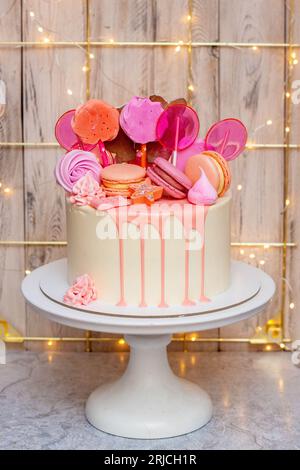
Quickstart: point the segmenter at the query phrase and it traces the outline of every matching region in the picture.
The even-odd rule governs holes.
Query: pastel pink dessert
[[[215,204],[216,200],[218,199],[218,195],[216,190],[207,177],[204,171],[202,169],[200,177],[188,192],[188,201],[193,204],[198,205],[211,205]]]
[[[75,306],[87,305],[91,302],[97,300],[97,293],[93,279],[87,274],[78,277],[75,281],[73,285],[69,288],[64,297],[64,302],[70,305]]]
[[[165,195],[169,196],[175,199],[182,199],[186,197],[188,190],[192,187],[192,183],[188,177],[181,171],[172,164],[166,160],[160,157],[156,158],[152,167],[148,167],[147,174],[154,183],[159,186],[163,187]]]
[[[152,102],[149,98],[145,98],[134,96],[123,108],[120,115],[120,125],[129,138],[134,142],[144,144],[156,140],[156,125],[159,117],[164,110],[160,102]]]

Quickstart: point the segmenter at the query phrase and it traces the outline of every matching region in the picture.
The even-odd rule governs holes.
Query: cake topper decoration
[[[160,102],[156,101],[152,101],[148,98],[144,98],[135,96],[123,108],[120,115],[120,124],[123,130],[133,142],[141,144],[141,166],[145,168],[147,164],[146,143],[156,141],[156,126],[159,117],[163,111],[163,108]]]
[[[236,158],[242,153],[245,148],[247,140],[247,131],[244,125],[240,120],[232,118],[228,118],[215,123],[208,131],[205,138],[205,142],[207,146],[211,146],[220,154],[228,161],[234,160]]]
[[[59,184],[68,192],[72,192],[73,187],[76,182],[89,171],[90,171],[93,177],[97,182],[100,181],[101,167],[96,157],[93,153],[77,149],[75,149],[67,153],[60,158],[56,165],[55,172],[56,179]]]
[[[88,171],[85,175],[80,178],[75,184],[72,189],[72,194],[70,197],[70,201],[71,203],[79,206],[90,205],[91,201],[95,201],[95,199],[99,199],[105,197],[105,193],[93,176],[92,172]]]
[[[69,151],[78,148],[86,151],[90,151],[94,148],[96,144],[91,144],[83,143],[79,137],[74,132],[71,125],[73,118],[75,114],[75,110],[73,109],[64,113],[57,121],[55,127],[55,136],[58,142],[65,150]]]
[[[64,297],[64,302],[70,305],[75,306],[87,305],[93,301],[97,300],[97,293],[93,279],[87,274],[78,277],[75,281],[73,285],[69,288]]]
[[[172,104],[167,107],[160,116],[158,120],[156,130],[157,140],[164,146],[173,152],[172,162],[176,167],[177,155],[178,150],[182,150],[192,145],[196,139],[199,132],[200,125],[198,116],[194,109],[184,104]]]
[[[200,177],[189,191],[188,194],[188,201],[193,204],[200,205],[213,205],[216,201],[218,199],[218,195],[216,190],[210,182],[205,173],[202,169]]]

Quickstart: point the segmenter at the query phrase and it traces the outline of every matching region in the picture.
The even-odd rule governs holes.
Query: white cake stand
[[[97,428],[105,432],[125,437],[150,439],[172,437],[191,432],[203,426],[212,418],[212,403],[206,392],[196,385],[173,374],[168,362],[166,347],[171,340],[171,333],[198,331],[221,327],[250,317],[261,311],[274,295],[275,287],[273,280],[262,271],[242,263],[235,262],[232,267],[240,272],[246,285],[254,279],[260,281],[260,289],[251,299],[232,307],[207,313],[189,314],[186,307],[178,309],[178,315],[159,318],[123,317],[110,314],[104,311],[100,315],[64,306],[48,298],[40,289],[40,280],[49,274],[49,284],[53,279],[53,263],[37,269],[24,279],[22,286],[23,293],[28,302],[42,312],[50,319],[68,326],[100,332],[123,333],[131,348],[130,360],[126,370],[122,377],[116,381],[101,386],[89,396],[86,406],[86,415],[89,422]]]

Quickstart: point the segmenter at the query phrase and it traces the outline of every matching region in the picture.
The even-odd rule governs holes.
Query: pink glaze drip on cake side
[[[117,227],[119,238],[119,260],[120,282],[120,299],[118,303],[117,302],[117,306],[126,306],[125,293],[125,287],[124,266],[124,248],[123,241],[122,226],[121,219],[120,208],[117,208],[117,215],[116,219]]]
[[[205,269],[205,230],[203,230],[203,241],[202,248],[200,252],[201,258],[201,280],[200,295],[200,299],[199,297],[200,302],[208,302],[211,300],[205,296],[204,293],[204,287],[205,275],[204,277]],[[209,206],[203,206],[205,207],[204,216],[204,225],[205,227],[205,222],[208,211]]]
[[[163,230],[164,230],[163,218],[163,214],[159,214],[159,229],[161,244],[161,298],[159,306],[161,308],[168,307],[168,305],[165,300],[165,242]]]
[[[165,290],[166,286],[165,244],[164,231],[164,220],[166,215],[163,210],[163,205],[167,201],[162,201],[163,204],[157,203],[157,209],[149,222],[150,212],[150,208],[143,205],[143,211],[139,212],[141,205],[134,206],[130,206],[129,210],[129,214],[124,213],[124,208],[120,207],[115,209],[115,213],[111,212],[111,216],[115,219],[119,236],[119,251],[120,291],[120,299],[116,306],[126,306],[125,291],[124,241],[122,231],[122,222],[130,222],[136,224],[140,231],[140,262],[141,284],[141,294],[140,307],[147,307],[145,291],[145,235],[144,231],[145,225],[149,223],[158,229],[161,245],[161,297],[158,307],[163,308],[168,307]],[[195,305],[195,302],[189,298],[190,280],[189,270],[190,264],[190,247],[189,234],[192,229],[197,230],[203,241],[200,251],[201,263],[200,293],[199,300],[204,303],[210,300],[204,295],[205,241],[205,222],[208,211],[208,206],[202,206],[188,205],[189,211],[183,216],[183,207],[186,201],[177,201],[172,214],[182,223],[185,237],[185,291],[184,298],[182,302],[183,306]]]

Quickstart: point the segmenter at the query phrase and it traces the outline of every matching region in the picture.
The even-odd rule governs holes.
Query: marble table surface
[[[214,414],[210,423],[203,428],[190,434],[175,438],[150,441],[126,439],[105,434],[90,426],[84,417],[84,404],[89,395],[99,384],[118,377],[124,369],[128,357],[126,353],[75,353],[8,351],[7,365],[0,365],[0,449],[145,449],[149,450],[176,449],[300,449],[300,369],[292,365],[290,353],[283,352],[261,353],[218,352],[196,353],[169,353],[170,362],[175,372],[199,384],[210,393],[214,405]]]

